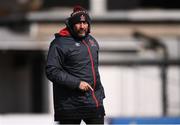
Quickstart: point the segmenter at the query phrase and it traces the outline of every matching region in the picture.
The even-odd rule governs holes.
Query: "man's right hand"
[[[85,91],[90,91],[88,90],[94,91],[92,87],[86,82],[85,81],[81,81],[79,86],[80,90]]]

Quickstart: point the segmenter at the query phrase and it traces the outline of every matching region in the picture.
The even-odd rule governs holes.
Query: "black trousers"
[[[101,118],[93,118],[79,119],[65,119],[58,121],[58,123],[59,125],[62,124],[80,124],[82,119],[86,124],[86,125],[89,124],[104,124],[104,117],[99,117]]]

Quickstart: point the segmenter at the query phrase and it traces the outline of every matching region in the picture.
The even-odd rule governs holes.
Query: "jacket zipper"
[[[94,83],[93,89],[95,90],[96,84],[96,74],[94,68],[95,70],[94,65],[94,64],[91,51],[90,48],[87,43],[83,40],[82,42],[84,43],[88,50],[88,53],[90,58],[92,71]],[[97,109],[99,107],[99,103],[95,95],[94,91],[91,91],[92,93],[93,98],[96,104]]]

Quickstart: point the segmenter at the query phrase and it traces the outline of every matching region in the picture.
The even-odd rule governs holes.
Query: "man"
[[[90,30],[91,20],[86,10],[80,6],[76,6],[73,10],[72,14],[66,21],[66,28],[62,29],[59,33],[55,34],[55,39],[51,43],[48,54],[46,68],[46,73],[49,80],[53,82],[54,103],[55,115],[55,121],[57,121],[61,124],[80,124],[82,119],[86,124],[104,124],[104,117],[105,113],[103,103],[103,99],[105,98],[103,86],[102,86],[98,69],[98,56],[99,48],[98,44],[94,38],[89,34]]]

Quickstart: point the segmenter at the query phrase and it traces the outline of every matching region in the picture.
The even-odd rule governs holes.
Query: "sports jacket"
[[[70,34],[67,28],[65,28],[55,35],[55,39],[51,42],[50,47],[48,52],[46,68],[46,74],[48,79],[53,82],[54,105],[55,113],[55,120],[63,119],[68,118],[78,118],[95,117],[99,116],[104,115],[103,99],[105,98],[103,86],[102,86],[98,69],[98,58],[99,46],[95,39],[91,35],[87,35],[87,36],[80,40],[74,38]],[[90,90],[86,92],[81,91],[79,88],[80,81],[85,81],[90,84],[94,91]]]

